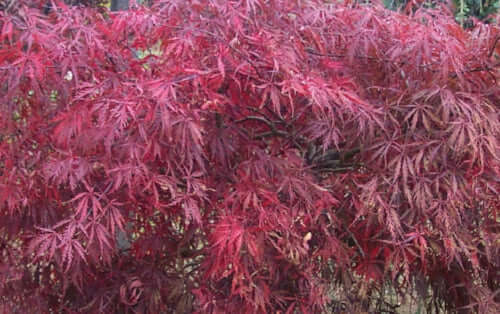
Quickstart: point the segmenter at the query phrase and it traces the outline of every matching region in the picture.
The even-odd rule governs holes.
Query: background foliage
[[[463,29],[447,11],[421,7],[401,15],[377,5],[286,0],[198,1],[156,0],[149,7],[132,4],[129,11],[111,12],[92,1],[69,4],[58,1],[22,0],[4,3],[0,12],[0,240],[0,310],[9,313],[26,313],[35,308],[44,312],[93,313],[239,313],[398,312],[398,303],[416,295],[415,310],[499,313],[499,140],[498,25],[475,23],[472,29]]]
[[[494,14],[497,12],[500,5],[500,1],[496,0],[454,0],[450,1],[436,0],[427,1],[417,0],[384,0],[383,2],[385,7],[392,10],[402,11],[408,13],[422,7],[425,8],[437,8],[449,10],[454,14],[455,18],[462,26],[471,27],[473,26],[476,19],[484,22],[491,22],[494,18]]]

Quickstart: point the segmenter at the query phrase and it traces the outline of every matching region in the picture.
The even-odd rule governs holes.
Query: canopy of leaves
[[[398,296],[416,295],[430,307],[494,313],[499,311],[500,232],[499,95],[498,77],[499,27],[479,24],[472,30],[463,30],[450,14],[421,9],[407,16],[375,6],[339,4],[327,1],[257,0],[156,0],[148,7],[132,5],[129,11],[111,12],[100,6],[68,6],[64,1],[51,0],[51,10],[46,10],[46,1],[18,0],[0,10],[0,298],[0,311],[29,313],[34,307],[43,311],[97,313],[318,313],[329,308],[347,312],[395,310],[383,300],[389,285]]]

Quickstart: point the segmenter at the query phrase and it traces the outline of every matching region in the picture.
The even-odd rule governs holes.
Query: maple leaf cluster
[[[444,11],[423,9],[406,16],[380,7],[322,1],[256,0],[156,0],[148,6],[132,5],[129,11],[113,12],[92,4],[74,6],[60,0],[41,1],[21,0],[0,10],[0,312],[52,311],[74,313],[318,313],[325,310],[378,312],[396,309],[383,296],[390,287],[397,296],[417,295],[427,306],[460,311],[499,312],[500,232],[499,65],[499,26],[479,24],[472,30],[464,30]]]

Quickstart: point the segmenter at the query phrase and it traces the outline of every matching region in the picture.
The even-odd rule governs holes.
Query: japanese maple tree
[[[156,0],[143,7],[132,0],[128,11],[109,12],[100,1],[20,0],[0,2],[0,313],[29,313],[35,308],[44,313],[295,313],[397,311],[397,303],[390,298],[418,297],[417,305],[462,312],[500,313],[500,216],[500,151],[499,26],[478,23],[473,29],[463,29],[447,11],[419,9],[407,16],[378,6],[315,0]]]

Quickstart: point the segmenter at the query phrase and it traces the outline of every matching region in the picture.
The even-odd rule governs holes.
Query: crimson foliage
[[[385,294],[415,296],[429,307],[461,311],[498,312],[500,259],[499,250],[499,141],[500,137],[497,45],[500,33],[496,25],[481,25],[465,31],[448,14],[422,9],[408,17],[376,6],[333,4],[328,1],[255,0],[221,1],[159,0],[115,14],[96,6],[67,6],[63,1],[53,0],[49,12],[44,1],[20,0],[3,7],[0,17],[0,249],[0,311],[26,313],[37,307],[45,312],[166,313],[316,313],[327,310],[350,312],[396,310]]]

